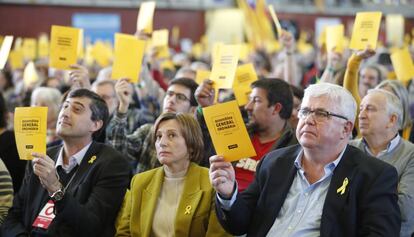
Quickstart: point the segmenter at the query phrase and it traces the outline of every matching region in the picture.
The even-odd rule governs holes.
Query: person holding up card
[[[119,102],[119,105],[114,117],[110,122],[108,126],[107,141],[115,147],[119,151],[125,155],[134,164],[135,173],[139,173],[151,169],[158,167],[161,165],[157,159],[155,151],[153,146],[151,146],[151,130],[153,126],[151,123],[145,124],[138,128],[132,133],[128,135],[127,128],[127,111],[132,98],[132,87],[129,83],[128,79],[121,79],[116,83],[115,88]],[[163,112],[188,113],[194,113],[197,104],[194,93],[198,85],[194,80],[186,78],[178,78],[171,81],[163,101]]]
[[[253,146],[256,152],[256,156],[252,157],[246,157],[236,162],[235,167],[236,179],[238,183],[239,192],[245,190],[254,179],[256,168],[263,156],[270,151],[297,143],[294,133],[288,122],[292,112],[293,102],[293,96],[289,84],[282,80],[278,79],[262,79],[251,83],[252,91],[249,97],[249,101],[244,108],[247,112],[249,119],[247,126]],[[212,105],[212,85],[210,80],[206,80],[199,87],[196,92],[196,97],[200,106],[205,107]],[[203,132],[208,135],[208,131],[202,115],[198,109],[198,120],[203,128]],[[211,151],[205,151],[212,155],[217,153]],[[205,139],[205,143],[212,140]],[[206,147],[212,147],[207,144]]]
[[[113,236],[115,232],[114,222],[130,180],[130,171],[128,163],[118,152],[108,145],[95,142],[94,140],[103,130],[108,117],[108,110],[104,100],[90,90],[84,89],[79,89],[70,92],[62,106],[57,121],[57,132],[64,144],[47,149],[47,154],[32,153],[33,161],[27,168],[22,187],[16,195],[8,216],[2,227],[2,236]]]
[[[208,180],[208,169],[197,165],[203,157],[203,142],[200,127],[192,115],[184,113],[167,113],[161,114],[154,124],[154,133],[152,133],[152,143],[155,147],[157,159],[163,166],[135,175],[131,182],[131,187],[125,197],[123,208],[120,212],[116,236],[150,236],[161,237],[166,236],[195,237],[212,236],[216,237],[229,236],[219,224],[215,212],[214,202],[215,193]]]
[[[238,192],[233,166],[220,156],[211,156],[210,180],[217,193],[216,200],[216,212],[220,222],[228,232],[235,235],[260,236],[333,236],[338,237],[361,236],[400,236],[401,219],[397,193],[398,175],[394,167],[382,161],[368,156],[358,149],[348,144],[357,112],[357,106],[354,98],[347,90],[340,86],[328,83],[312,84],[307,88],[300,108],[298,112],[299,122],[296,132],[299,144],[274,151],[265,156],[258,166],[254,181],[245,192]]]

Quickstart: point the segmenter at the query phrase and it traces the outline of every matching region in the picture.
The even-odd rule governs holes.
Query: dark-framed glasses
[[[337,114],[324,110],[321,109],[311,110],[307,108],[300,108],[302,109],[298,109],[298,116],[300,119],[304,119],[310,115],[314,114],[313,115],[313,118],[318,122],[324,122],[331,118],[331,117],[335,117],[343,119],[347,121],[349,120],[344,116]]]
[[[166,95],[168,97],[173,97],[175,95],[176,100],[181,102],[190,101],[190,99],[185,96],[185,95],[181,93],[177,93],[173,91],[169,90],[167,90]]]

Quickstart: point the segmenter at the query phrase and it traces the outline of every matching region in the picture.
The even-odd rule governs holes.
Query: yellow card
[[[77,64],[78,52],[78,45],[80,34],[80,29],[68,27],[53,25],[51,31],[50,61],[50,66],[57,69],[70,70],[70,65]]]
[[[169,32],[167,29],[163,29],[161,30],[157,30],[153,32],[152,37],[152,45],[153,47],[157,47],[168,46],[168,40]]]
[[[386,16],[386,35],[387,43],[394,46],[400,47],[403,45],[404,33],[404,19],[403,15],[397,14],[391,14]]]
[[[33,60],[36,58],[37,52],[37,43],[36,39],[32,38],[25,38],[23,41],[22,49],[23,51],[23,56],[25,60]]]
[[[252,63],[248,63],[250,64],[245,64],[237,68],[236,74],[233,86],[233,91],[234,93],[239,106],[244,106],[248,101],[249,94],[250,94],[252,90],[250,86],[254,81],[258,80],[258,78],[256,72]]]
[[[407,47],[402,49],[398,49],[394,51],[391,55],[391,59],[397,78],[403,82],[405,82],[413,78],[414,76],[414,65],[409,51]]]
[[[219,88],[228,89],[232,88],[234,78],[237,66],[239,55],[240,49],[240,45],[221,45],[218,47],[218,51],[216,55],[214,55],[211,76],[211,80],[213,80],[215,84],[214,86],[216,90],[221,89]]]
[[[0,54],[0,69],[1,71],[4,67],[7,61],[10,51],[13,41],[13,36],[6,36],[3,41],[1,45]]]
[[[180,32],[180,28],[178,26],[174,26],[172,29],[172,41],[174,44],[178,44],[179,42]]]
[[[15,138],[20,160],[32,160],[31,152],[38,152],[36,153],[46,154],[46,142],[47,120],[47,115],[48,107],[16,107],[14,116]]]
[[[34,84],[38,82],[39,78],[39,76],[36,69],[34,64],[33,61],[30,61],[26,66],[23,73],[23,81],[26,88],[29,87],[33,86]]]
[[[156,2],[154,1],[150,1],[148,2],[142,2],[139,11],[137,21],[137,32],[152,33],[153,29],[153,19],[155,8]]]
[[[130,35],[115,33],[115,54],[113,66],[112,71],[112,78],[114,79],[129,78],[131,82],[135,83],[138,82],[144,52],[145,48],[145,41],[139,40],[134,36]]]
[[[96,62],[102,67],[106,67],[110,65],[112,57],[112,49],[110,48],[105,44],[101,41],[97,41],[92,48],[92,52],[91,53]]]
[[[13,70],[20,69],[22,69],[24,66],[23,54],[22,54],[21,50],[12,50],[9,54],[9,61],[10,65]]]
[[[38,57],[41,58],[45,58],[49,56],[49,50],[50,46],[48,36],[44,34],[40,36],[39,35],[38,44]]]
[[[201,57],[203,53],[203,47],[201,43],[197,43],[193,45],[192,48],[192,55],[196,58],[198,59],[201,58]]]
[[[359,12],[356,16],[355,22],[354,23],[352,36],[350,44],[350,48],[356,50],[361,50],[365,49],[369,44],[372,49],[376,49],[380,24],[381,22],[382,12]]]
[[[245,157],[251,157],[257,155],[252,144],[241,115],[238,105],[236,101],[231,101],[229,102],[223,103],[203,108],[203,113],[216,153],[223,156],[226,161],[235,161]]]
[[[327,51],[333,51],[335,48],[335,52],[342,53],[344,49],[343,41],[344,37],[344,25],[340,24],[341,25],[331,26],[327,26],[326,29],[326,43]]]
[[[269,11],[274,23],[276,26],[278,38],[279,38],[282,33],[283,30],[273,7],[273,5],[269,5],[268,7]]]
[[[205,80],[210,78],[211,72],[212,71],[204,70],[197,70],[196,72],[196,76],[195,80],[199,85]]]

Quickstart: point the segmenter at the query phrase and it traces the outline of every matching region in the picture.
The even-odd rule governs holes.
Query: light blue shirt
[[[289,237],[307,237],[320,236],[320,226],[323,207],[330,183],[333,172],[342,158],[346,148],[339,154],[338,158],[324,167],[324,176],[319,180],[313,184],[309,184],[302,166],[303,150],[299,153],[294,162],[297,171],[284,203],[274,223],[266,236]],[[229,210],[236,199],[237,192],[235,192],[230,200],[226,200],[217,195],[219,201],[222,205],[222,209]]]
[[[73,168],[77,165],[80,165],[82,160],[89,148],[92,142],[91,142],[83,148],[78,152],[69,158],[69,164],[67,165],[64,164],[63,159],[63,145],[60,151],[56,162],[55,167],[61,166],[65,172],[67,174],[71,172]]]
[[[378,155],[375,156],[371,151],[368,145],[368,144],[365,139],[362,139],[362,142],[364,146],[365,152],[374,157],[379,157],[383,155],[387,154],[393,150],[397,147],[400,141],[401,138],[398,133],[388,144],[386,149],[382,151],[379,152]]]

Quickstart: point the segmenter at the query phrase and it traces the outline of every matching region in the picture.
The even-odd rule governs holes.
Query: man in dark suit
[[[352,131],[356,113],[356,102],[348,91],[337,85],[322,83],[309,86],[305,91],[304,99],[298,112],[299,121],[296,135],[300,144],[277,150],[268,154],[258,166],[255,179],[245,192],[237,193],[234,171],[230,163],[224,161],[222,156],[211,156],[210,180],[217,193],[216,209],[219,220],[228,232],[236,235],[247,234],[247,236],[330,236],[334,237],[365,236],[399,236],[401,222],[399,208],[397,202],[397,173],[395,168],[381,161],[368,157],[357,149],[347,145]]]
[[[79,89],[69,93],[60,111],[57,124],[57,134],[63,139],[63,145],[48,149],[47,155],[34,153],[32,165],[28,166],[22,187],[14,199],[14,203],[5,222],[2,227],[3,236],[114,236],[114,222],[129,183],[130,174],[129,165],[117,151],[110,147],[93,141],[104,130],[108,115],[108,110],[106,104],[98,95],[86,89]]]

